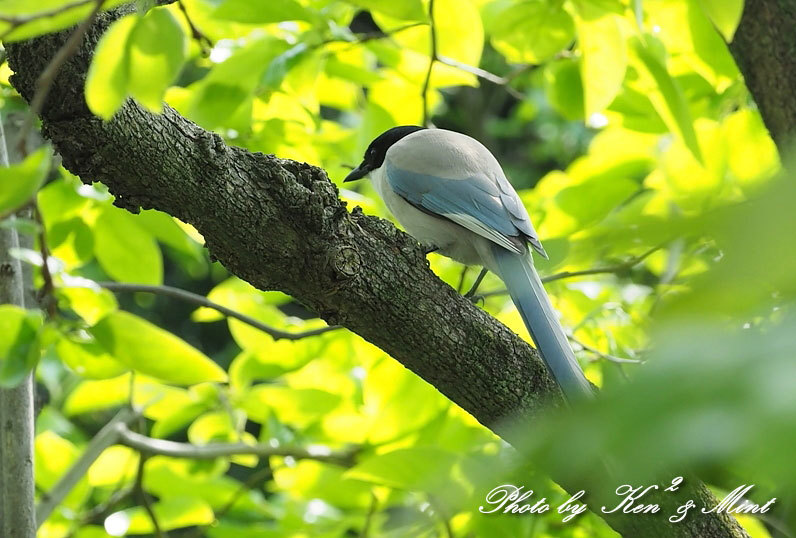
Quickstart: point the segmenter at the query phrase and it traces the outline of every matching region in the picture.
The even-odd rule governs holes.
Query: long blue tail
[[[510,295],[521,315],[527,328],[550,372],[560,387],[567,400],[571,402],[593,397],[593,391],[583,372],[578,364],[567,338],[558,320],[557,315],[545,291],[542,283],[533,265],[530,254],[520,255],[513,253],[498,245],[492,245],[492,250],[500,277],[506,285]]]

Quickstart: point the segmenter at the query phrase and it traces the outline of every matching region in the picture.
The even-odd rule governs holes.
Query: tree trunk
[[[760,110],[764,122],[771,134],[783,158],[787,157],[789,152],[793,152],[796,141],[796,0],[745,0],[743,16],[730,46],[730,50],[744,76],[745,82]]]
[[[17,387],[9,389],[0,388],[0,534],[5,537],[34,538],[36,531],[34,504],[33,447],[34,428],[33,417],[33,375],[28,375]],[[25,307],[25,285],[20,261],[9,254],[9,249],[20,247],[18,232],[12,228],[0,228],[0,304],[9,304]],[[8,166],[8,157],[3,127],[0,119],[0,166]]]
[[[307,305],[329,323],[343,325],[383,349],[510,442],[511,430],[500,429],[502,420],[515,416],[531,417],[562,400],[535,350],[515,334],[439,280],[431,271],[418,244],[386,221],[365,215],[357,209],[349,213],[324,171],[309,165],[227,146],[218,135],[202,130],[167,106],[162,115],[153,115],[129,100],[109,123],[92,116],[83,100],[83,85],[93,49],[101,34],[119,13],[101,14],[75,56],[62,67],[42,111],[43,133],[53,141],[67,168],[87,182],[102,181],[116,197],[116,204],[135,212],[141,207],[159,209],[195,226],[202,234],[211,253],[233,273],[263,290],[281,290]],[[644,516],[620,514],[602,515],[614,529],[629,537],[738,537],[747,535],[732,517],[721,514],[694,515],[675,525],[666,520],[688,498],[706,506],[718,503],[704,486],[693,479],[677,493],[657,496],[662,512]],[[65,32],[7,46],[13,86],[30,102],[38,75],[65,40]],[[592,495],[590,506],[616,505],[615,496],[602,503]],[[581,489],[580,483],[563,483],[571,492]]]

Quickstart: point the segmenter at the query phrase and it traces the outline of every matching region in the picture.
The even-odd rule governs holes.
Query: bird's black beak
[[[344,180],[346,182],[357,180],[362,178],[372,171],[372,165],[364,161],[360,165],[349,173]]]

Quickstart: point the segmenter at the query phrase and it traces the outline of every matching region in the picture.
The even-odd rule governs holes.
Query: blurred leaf
[[[136,218],[139,224],[143,227],[157,239],[164,244],[182,253],[195,258],[200,255],[201,249],[199,245],[177,222],[174,218],[167,214],[156,210],[144,210]]]
[[[49,146],[44,146],[27,156],[24,161],[18,164],[6,167],[0,167],[0,217],[4,217],[29,201],[33,199],[49,170],[51,154]]]
[[[269,0],[225,0],[213,11],[212,16],[218,19],[235,21],[252,24],[262,24],[296,20],[313,21],[313,13],[294,0],[280,0],[276,2]]]
[[[137,23],[137,17],[129,15],[114,22],[102,36],[96,47],[86,80],[85,91],[87,105],[94,114],[106,120],[110,119],[126,100],[128,93],[130,55],[129,54],[129,39]]]
[[[345,0],[349,3],[360,7],[369,10],[381,12],[395,18],[407,20],[422,20],[426,18],[426,14],[421,0],[393,0],[389,2],[385,2],[380,0]]]
[[[352,478],[398,488],[414,490],[425,490],[434,489],[449,479],[448,475],[459,458],[454,454],[440,449],[425,447],[417,447],[397,450],[366,459],[345,473],[345,477]]]
[[[93,228],[95,240],[95,254],[100,264],[107,274],[116,280],[123,282],[157,285],[162,284],[163,272],[161,252],[151,235],[139,225],[135,218],[123,210],[110,206],[105,206],[97,219]]]
[[[55,345],[56,352],[59,358],[80,376],[91,379],[105,379],[118,376],[128,370],[127,366],[117,361],[100,346],[96,342],[73,340],[66,336],[62,336]]]
[[[94,257],[93,233],[89,227],[82,218],[73,218],[57,222],[47,231],[48,244],[51,255],[63,261],[67,270],[84,265]]]
[[[681,90],[670,76],[665,65],[648,44],[634,37],[631,42],[634,51],[655,83],[657,90],[649,96],[658,113],[671,131],[678,134],[697,160],[701,162],[703,158],[696,136],[691,115],[686,101]],[[653,39],[648,35],[648,39]]]
[[[0,388],[12,388],[16,386],[28,375],[38,362],[41,352],[39,338],[43,320],[40,311],[29,311],[15,305],[0,305],[0,334],[4,336],[0,340]]]
[[[561,59],[547,63],[544,72],[544,84],[547,97],[551,104],[559,114],[570,120],[581,120],[585,119],[584,91],[579,62],[568,59]]]
[[[105,449],[93,463],[88,470],[87,475],[89,484],[95,487],[118,487],[133,480],[136,475],[139,457],[137,452],[125,446],[114,445]]]
[[[35,463],[34,477],[37,488],[43,491],[48,491],[53,488],[80,455],[80,451],[77,446],[53,432],[47,431],[35,436],[33,459]],[[63,507],[74,510],[82,506],[84,502],[90,494],[91,489],[85,476],[78,481],[74,488],[70,491],[65,500],[61,503]]]
[[[699,4],[723,36],[727,43],[732,42],[735,31],[741,19],[744,7],[744,0],[697,0]]]
[[[306,460],[302,460],[291,466],[280,465],[275,466],[274,477],[275,486],[281,491],[301,499],[310,500],[320,498],[339,507],[366,508],[371,502],[371,486],[356,479],[345,476],[347,471],[337,466],[321,462]]]
[[[575,27],[571,16],[563,9],[563,2],[551,2],[544,0],[530,0],[519,3],[499,1],[486,4],[483,14],[487,33],[496,49],[505,55],[508,61],[515,63],[539,63],[548,59],[571,43],[575,35]]]
[[[118,304],[115,297],[110,291],[96,287],[82,286],[59,286],[57,290],[57,295],[66,299],[68,304],[64,306],[72,310],[90,325],[97,323],[104,316],[118,308]]]
[[[264,424],[272,411],[282,421],[298,428],[304,428],[319,420],[322,415],[331,411],[340,403],[340,397],[325,391],[314,389],[293,389],[285,387],[260,385],[250,389],[240,405],[248,414],[251,419]]]
[[[179,528],[211,524],[214,520],[213,510],[203,501],[195,497],[185,496],[167,498],[152,504],[152,509],[156,516],[161,530],[168,531]],[[130,534],[148,534],[154,531],[151,519],[143,507],[133,507],[110,515],[106,520],[105,526],[115,530],[114,535]],[[122,531],[117,534],[116,531]]]
[[[3,0],[2,5],[2,15],[31,17],[31,21],[17,28],[7,36],[8,23],[0,21],[0,33],[3,37],[4,42],[18,41],[68,28],[85,19],[94,8],[91,2],[81,3],[65,0],[38,0],[34,3],[27,0]],[[62,7],[68,4],[77,4],[73,8],[64,10],[54,15],[40,16],[36,15]],[[103,8],[108,10],[125,3],[125,0],[108,0],[103,3]]]
[[[157,8],[149,11],[138,20],[127,41],[127,46],[129,77],[128,88],[130,95],[150,110],[157,113],[161,112],[163,96],[166,90],[173,82],[181,69],[185,59],[185,37],[181,27],[166,8]]]
[[[214,509],[219,510],[226,507],[232,500],[236,499],[230,510],[230,514],[245,514],[253,512],[261,516],[274,516],[259,491],[252,489],[242,492],[242,484],[227,476],[210,476],[196,472],[182,462],[161,456],[155,456],[148,461],[144,483],[145,489],[161,498],[180,496],[187,497],[191,496],[200,498]]]
[[[89,330],[101,345],[120,361],[135,370],[168,382],[186,385],[208,381],[226,381],[226,374],[215,362],[176,336],[130,313],[119,311],[109,314]]]
[[[37,196],[37,204],[45,222],[48,228],[57,222],[77,217],[91,203],[88,199],[78,194],[74,184],[71,180],[62,177],[48,183],[39,190]]]
[[[594,114],[601,112],[614,100],[622,85],[627,67],[627,56],[625,42],[621,29],[622,17],[603,11],[586,2],[579,2],[578,7],[578,16],[576,22],[578,44],[582,55],[580,65],[585,105],[585,118],[589,118]]]

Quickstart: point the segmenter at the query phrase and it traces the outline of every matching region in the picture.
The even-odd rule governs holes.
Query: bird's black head
[[[424,129],[424,127],[416,126],[400,126],[389,129],[373,140],[366,150],[362,163],[348,174],[344,180],[346,182],[360,179],[383,164],[387,150],[395,143],[404,137],[416,131]]]

